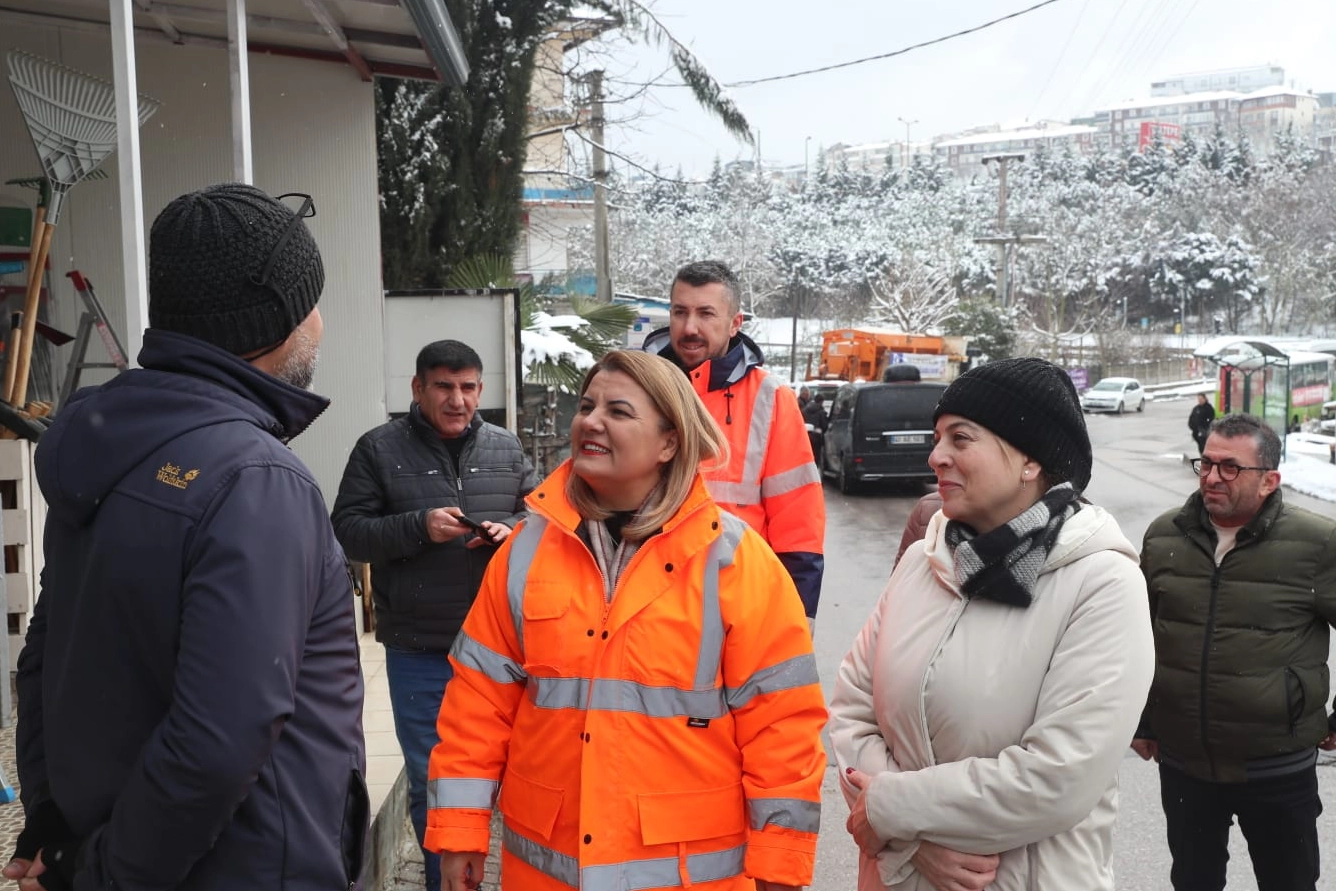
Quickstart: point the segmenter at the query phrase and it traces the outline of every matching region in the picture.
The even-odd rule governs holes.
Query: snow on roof
[[[1062,126],[1005,131],[997,131],[934,143],[935,148],[981,144],[1009,141],[1036,140],[1069,138],[1077,136],[1094,134],[1098,132],[1097,128],[1083,125]]]
[[[1249,92],[1240,98],[1241,103],[1251,100],[1267,98],[1275,96],[1292,96],[1315,99],[1317,98],[1311,92],[1281,85],[1273,85]]]
[[[1178,96],[1135,99],[1100,107],[1099,111],[1109,111],[1139,108],[1164,107],[1211,101],[1228,100],[1237,100],[1246,95],[1233,91],[1210,91],[1178,95]]]
[[[866,143],[855,145],[832,146],[828,151],[832,153],[847,154],[889,149],[891,147],[900,145],[901,143],[893,141],[885,141],[881,142]]]

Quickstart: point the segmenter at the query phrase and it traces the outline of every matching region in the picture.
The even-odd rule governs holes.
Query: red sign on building
[[[1178,124],[1163,122],[1145,121],[1140,124],[1138,150],[1143,151],[1147,146],[1151,145],[1157,135],[1164,143],[1177,142],[1181,141],[1181,129]]]

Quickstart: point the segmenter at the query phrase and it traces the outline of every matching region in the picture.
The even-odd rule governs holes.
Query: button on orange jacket
[[[429,762],[428,850],[486,851],[493,802],[504,814],[502,888],[604,890],[665,888],[750,889],[754,878],[801,886],[812,880],[825,758],[820,735],[826,716],[806,620],[788,574],[756,532],[712,503],[700,479],[677,514],[634,555],[608,603],[598,565],[579,535],[580,518],[565,497],[566,463],[528,498],[530,519],[512,535],[494,559],[450,657],[454,669],[437,724],[442,737]]]

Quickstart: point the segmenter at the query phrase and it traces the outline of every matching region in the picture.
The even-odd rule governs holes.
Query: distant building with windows
[[[1171,76],[1151,84],[1150,97],[1161,98],[1208,92],[1233,92],[1248,93],[1268,87],[1281,86],[1285,83],[1285,73],[1283,67],[1271,65],[1224,69]]]
[[[567,145],[567,130],[587,121],[587,109],[581,101],[571,102],[563,59],[565,53],[620,23],[610,18],[572,17],[556,21],[539,45],[533,76],[528,110],[527,147],[520,214],[521,226],[513,257],[514,272],[540,286],[547,282],[560,291],[593,295],[593,276],[571,277],[568,266],[568,248],[572,231],[593,225],[593,185],[588,179],[575,176]]]
[[[1098,118],[1108,121],[1107,138],[1112,147],[1137,146],[1141,143],[1143,130],[1159,125],[1170,125],[1195,138],[1208,139],[1219,126],[1231,135],[1237,128],[1237,103],[1243,94],[1231,91],[1213,91],[1166,97],[1132,100],[1096,110]]]
[[[828,168],[833,168],[843,159],[850,171],[877,176],[886,171],[888,164],[895,169],[911,165],[915,155],[929,153],[928,145],[898,141],[884,141],[857,145],[834,144],[825,150],[825,157]]]
[[[936,142],[933,146],[933,153],[959,177],[968,178],[981,172],[983,158],[995,155],[1032,152],[1041,147],[1054,151],[1070,148],[1075,154],[1089,154],[1094,150],[1098,131],[1094,126],[1045,122],[1040,125],[1023,129],[993,131],[968,135]]]
[[[1282,86],[1265,88],[1249,93],[1238,101],[1238,127],[1262,154],[1268,153],[1276,136],[1290,131],[1305,142],[1314,137],[1319,105],[1318,96]]]

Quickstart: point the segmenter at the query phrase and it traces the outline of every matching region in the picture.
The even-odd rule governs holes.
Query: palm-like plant
[[[569,392],[577,390],[587,369],[605,353],[618,347],[635,317],[634,309],[628,306],[604,303],[577,297],[570,298],[570,313],[554,315],[549,312],[550,306],[534,289],[532,282],[517,280],[510,258],[497,254],[484,254],[469,258],[456,266],[450,278],[450,287],[471,289],[494,288],[512,288],[519,291],[524,382],[557,387]]]

